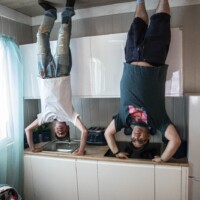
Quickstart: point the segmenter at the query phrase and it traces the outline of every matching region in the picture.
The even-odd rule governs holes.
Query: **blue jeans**
[[[43,21],[39,28],[37,35],[38,53],[38,64],[39,76],[42,78],[52,78],[71,75],[70,74],[72,63],[71,53],[69,45],[70,45],[71,29],[71,18],[74,14],[74,12],[73,8],[70,8],[66,7],[62,14],[62,23],[60,28],[59,31],[55,56],[52,56],[51,50],[50,47],[50,42],[49,40],[51,31],[53,27],[55,21],[57,17],[56,12],[56,10],[51,10],[45,11],[45,13]]]

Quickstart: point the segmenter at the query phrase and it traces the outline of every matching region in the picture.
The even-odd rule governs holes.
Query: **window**
[[[4,57],[6,54],[6,49],[5,49],[3,44],[1,42],[0,45],[0,85],[1,89],[0,106],[0,112],[2,117],[0,117],[0,140],[5,138],[8,137],[7,132],[8,134],[7,129],[9,117],[8,114],[9,103],[8,98],[9,100],[9,86],[7,82],[8,70],[6,65],[5,64],[11,61],[5,61],[6,57]]]
[[[17,130],[18,123],[20,123],[16,121],[19,120],[19,104],[21,107],[21,97],[22,77],[21,79],[22,73],[22,68],[20,52],[18,47],[13,39],[7,36],[4,36],[0,35],[0,140],[7,138],[8,139],[12,137],[13,138],[15,130]]]
[[[23,163],[22,159],[23,155],[22,151],[23,149],[23,69],[22,60],[19,48],[13,39],[8,36],[0,35],[0,153],[0,178],[2,183],[8,183],[16,188],[21,189],[21,183],[22,167]]]

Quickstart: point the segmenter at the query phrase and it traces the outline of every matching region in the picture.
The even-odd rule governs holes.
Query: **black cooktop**
[[[117,145],[120,151],[126,152],[130,155],[127,157],[131,158],[142,159],[153,159],[155,155],[161,156],[161,150],[162,144],[160,143],[149,143],[144,149],[143,147],[138,149],[133,146],[131,142],[117,142]],[[109,149],[104,156],[111,157],[115,157],[111,151],[110,149]]]

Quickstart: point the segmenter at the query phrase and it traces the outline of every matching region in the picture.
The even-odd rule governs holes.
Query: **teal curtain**
[[[8,184],[13,187],[17,190],[19,194],[22,194],[23,176],[23,112],[23,69],[22,60],[19,48],[13,39],[7,36],[0,35],[0,94],[1,92],[0,99],[0,155],[0,184]]]

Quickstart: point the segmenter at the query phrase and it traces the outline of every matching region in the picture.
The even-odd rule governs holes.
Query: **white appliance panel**
[[[190,166],[189,171],[189,200],[200,200],[200,154],[199,156],[200,141],[200,96],[190,96],[189,99],[189,135],[188,139],[189,141],[188,154],[188,158]]]

